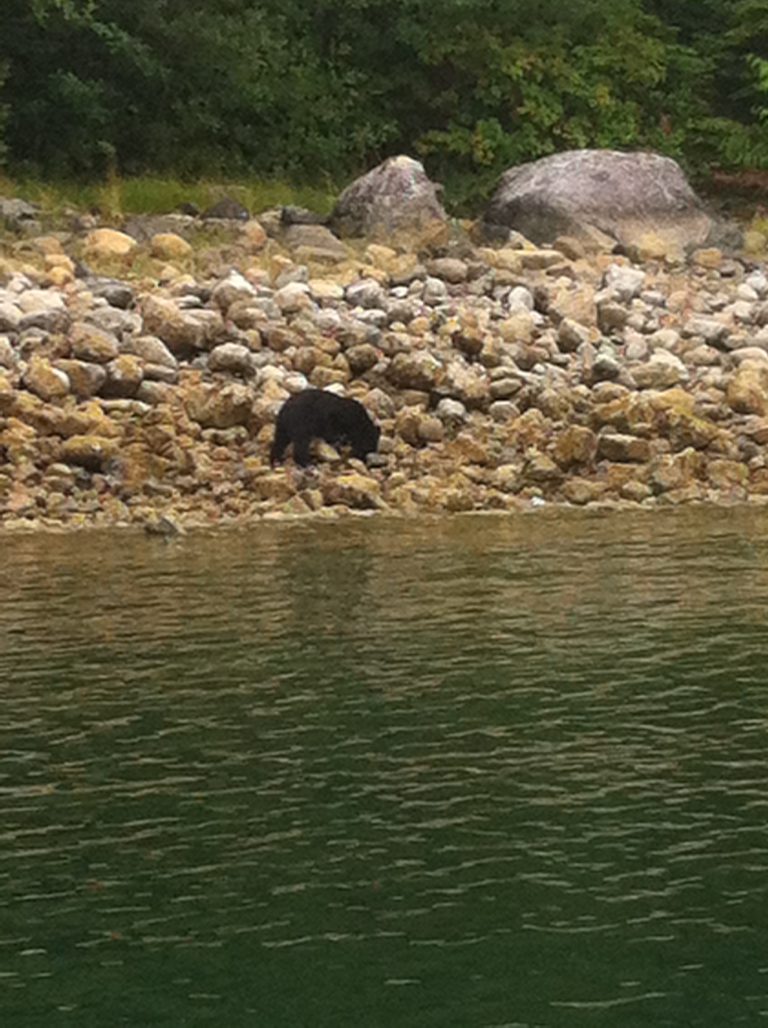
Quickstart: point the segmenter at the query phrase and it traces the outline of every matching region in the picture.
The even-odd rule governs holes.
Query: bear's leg
[[[310,462],[310,449],[311,435],[303,433],[294,437],[293,444],[293,454],[295,463],[302,467],[308,466]]]
[[[275,436],[270,453],[270,464],[274,464],[282,460],[285,450],[291,440],[283,425],[278,421],[275,432]]]

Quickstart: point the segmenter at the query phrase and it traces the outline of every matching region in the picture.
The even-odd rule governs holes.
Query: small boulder
[[[76,322],[72,327],[70,333],[70,341],[72,356],[78,360],[101,364],[105,364],[115,359],[119,353],[118,342],[114,335],[96,326],[83,322]]]
[[[68,376],[61,370],[55,367],[47,360],[41,357],[33,357],[23,377],[25,387],[43,400],[48,401],[61,398],[69,394],[70,390],[70,382]]]
[[[58,458],[64,463],[83,467],[90,471],[101,471],[110,460],[118,454],[118,444],[115,439],[93,435],[75,435],[63,441]]]
[[[432,222],[444,222],[448,219],[438,196],[438,188],[429,179],[421,163],[409,157],[402,155],[390,158],[354,182],[342,192],[331,216],[331,227],[341,236],[355,236],[388,237],[401,232],[419,231]]]
[[[159,260],[170,261],[182,260],[189,256],[193,251],[192,245],[176,233],[156,233],[150,241],[150,251],[152,256]]]
[[[136,240],[126,233],[107,228],[101,228],[91,231],[86,237],[84,247],[86,254],[91,257],[98,258],[106,258],[125,257],[137,248]]]

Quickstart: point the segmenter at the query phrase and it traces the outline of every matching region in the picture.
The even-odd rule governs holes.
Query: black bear
[[[292,443],[294,460],[300,466],[307,466],[310,461],[310,443],[313,438],[321,438],[334,445],[341,443],[349,444],[355,457],[364,460],[368,453],[376,451],[381,430],[374,424],[364,406],[356,400],[339,396],[329,391],[318,389],[307,389],[290,397],[282,406],[277,417],[275,435],[270,454],[270,464],[281,460],[288,445]]]

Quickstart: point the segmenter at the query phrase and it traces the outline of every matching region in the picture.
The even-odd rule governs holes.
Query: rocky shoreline
[[[540,504],[638,506],[768,502],[768,273],[759,258],[704,245],[684,257],[654,250],[652,239],[630,257],[589,248],[569,235],[538,246],[514,231],[491,246],[468,224],[436,220],[392,241],[343,240],[305,213],[272,210],[246,220],[202,220],[180,214],[107,228],[84,216],[50,229],[35,218],[0,235],[0,525],[9,529],[141,525],[158,531],[282,518],[380,512],[396,515],[523,510]],[[312,469],[269,468],[268,457],[276,412],[288,396],[309,386],[336,389],[361,401],[383,429],[379,452],[364,465],[320,443]]]

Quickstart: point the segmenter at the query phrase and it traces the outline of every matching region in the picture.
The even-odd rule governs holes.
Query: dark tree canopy
[[[109,166],[124,172],[169,171],[180,175],[240,171],[308,180],[341,179],[399,150],[419,154],[459,200],[485,188],[505,166],[563,149],[582,146],[651,147],[678,157],[698,172],[710,165],[768,167],[768,0],[537,0],[200,0],[4,0],[0,44],[0,158],[38,174],[100,174]]]

